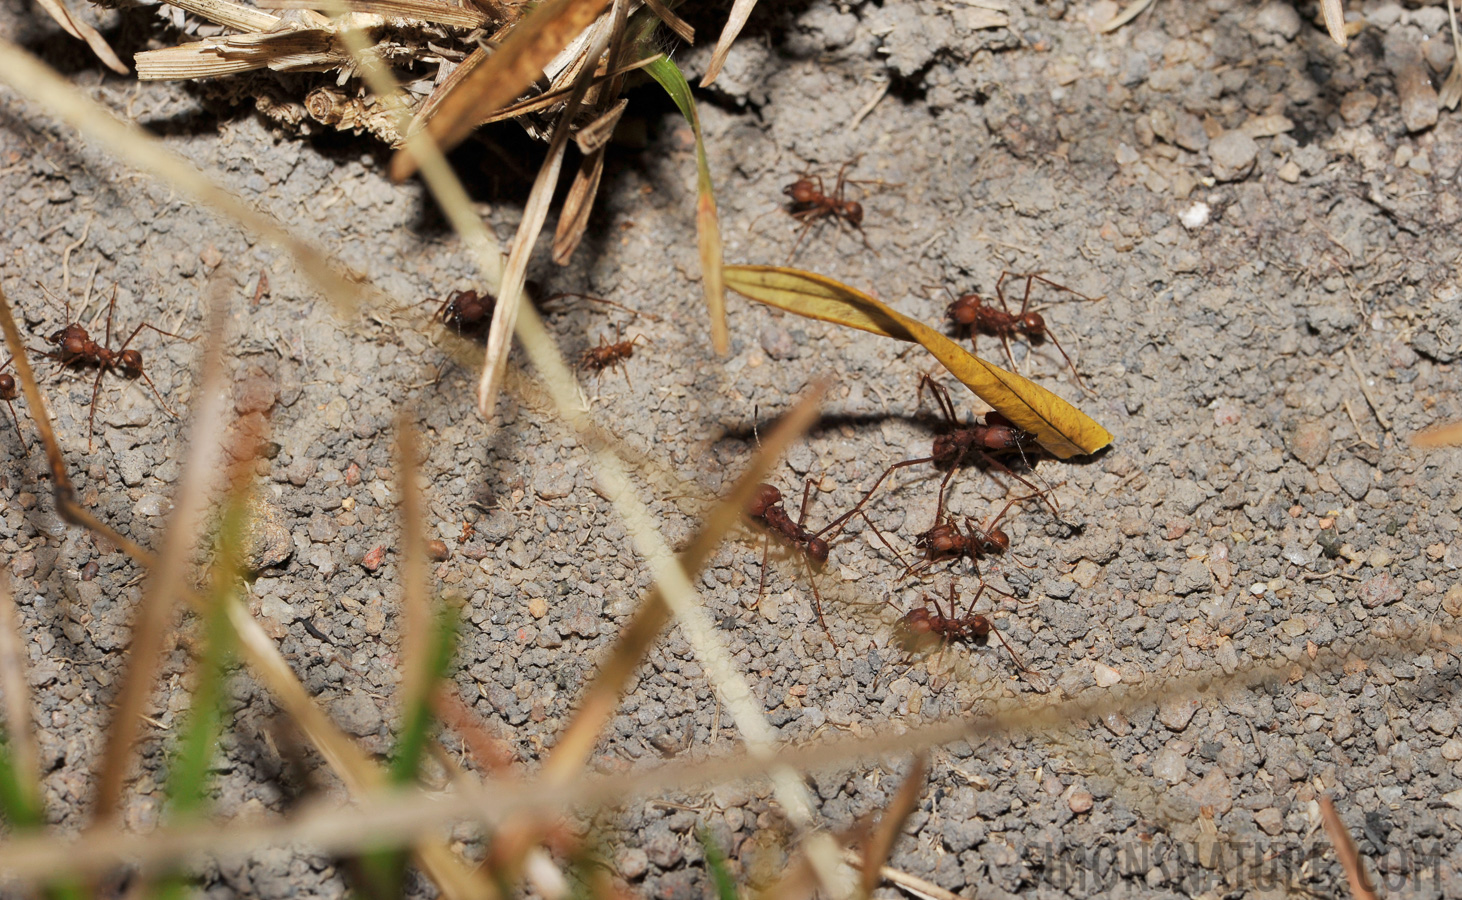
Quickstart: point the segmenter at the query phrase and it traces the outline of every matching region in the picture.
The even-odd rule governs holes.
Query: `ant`
[[[28,453],[28,449],[20,427],[18,416],[13,405],[13,401],[19,398],[19,390],[14,375],[3,371],[13,363],[13,357],[0,366],[0,399],[4,400],[9,408],[17,429],[17,435],[21,437],[23,451]]]
[[[976,564],[981,557],[1003,554],[1010,548],[1010,538],[1005,531],[996,526],[1013,505],[1035,498],[1038,493],[1012,499],[983,528],[972,517],[964,516],[966,530],[962,531],[954,515],[937,513],[935,525],[915,538],[915,546],[925,551],[925,560],[909,568],[909,574],[947,560],[955,561],[966,557]]]
[[[618,340],[622,337],[616,325],[616,342],[609,342],[606,335],[600,334],[599,344],[585,349],[580,356],[579,363],[580,367],[598,373],[610,368],[619,368],[625,372],[627,382],[630,381],[628,371],[624,364],[633,354],[634,345],[641,339],[650,344],[650,339],[641,333],[629,340]]]
[[[105,339],[100,343],[93,340],[83,325],[73,321],[52,334],[47,340],[59,349],[44,355],[57,360],[62,368],[74,365],[93,365],[98,369],[93,388],[88,430],[88,449],[94,448],[94,421],[97,396],[102,376],[108,370],[118,371],[130,380],[140,377],[146,381],[162,407],[170,416],[177,418],[176,412],[169,406],[144,370],[143,358],[140,351],[127,347],[145,327],[166,336],[189,341],[193,340],[161,329],[148,323],[139,324],[117,350],[109,349],[117,290],[115,286],[109,303]],[[64,307],[69,321],[69,300]]]
[[[996,292],[1001,308],[997,309],[974,292],[959,296],[948,307],[947,314],[957,325],[969,330],[973,349],[976,334],[981,333],[1001,338],[1013,371],[1016,365],[1010,345],[1010,337],[1023,334],[1033,345],[1049,339],[1066,361],[1079,387],[1084,391],[1089,391],[1069,357],[1048,328],[1042,315],[1029,309],[1033,283],[1037,281],[1091,302],[1101,299],[1088,297],[1038,274],[1025,275],[1026,285],[1022,304],[1018,313],[1011,313],[1003,291],[1003,284],[1013,273],[1004,271],[997,282]]]
[[[853,508],[836,519],[828,528],[843,526],[853,515],[860,513],[879,487],[895,470],[928,463],[946,471],[940,487],[937,509],[943,509],[945,492],[954,472],[973,454],[977,453],[1042,496],[1047,492],[1040,492],[1035,485],[995,459],[992,454],[1015,452],[1026,458],[1027,451],[1038,452],[1038,445],[1033,435],[1015,426],[1001,414],[992,411],[986,414],[984,423],[961,424],[948,389],[926,373],[921,376],[917,395],[920,403],[927,387],[939,409],[946,431],[933,439],[930,456],[895,462],[885,470]],[[1047,501],[1055,514],[1057,509]]]
[[[947,614],[937,598],[928,594],[922,595],[926,605],[914,609],[902,615],[895,626],[905,653],[911,654],[929,646],[932,641],[939,644],[939,654],[936,665],[941,661],[944,650],[949,644],[960,643],[975,646],[987,644],[989,636],[993,633],[1005,648],[1021,673],[1028,672],[1023,662],[987,616],[973,612],[974,606],[987,587],[982,581],[962,616],[957,616],[955,583],[951,581],[949,590]],[[885,600],[888,605],[897,610],[891,601]]]
[[[857,231],[865,246],[876,255],[862,230],[864,211],[860,202],[845,199],[846,184],[851,183],[863,183],[846,179],[846,170],[855,163],[849,160],[840,167],[832,194],[826,193],[821,175],[801,174],[796,181],[784,187],[782,192],[793,201],[788,213],[803,226],[788,256],[788,263],[792,260],[801,242],[816,221],[829,217],[844,221]]]
[[[833,638],[822,614],[820,593],[817,588],[813,569],[821,570],[828,560],[830,547],[827,541],[804,527],[809,495],[813,482],[809,479],[805,483],[803,496],[798,518],[795,523],[783,505],[783,496],[777,487],[764,483],[757,484],[746,510],[747,516],[763,525],[772,533],[778,534],[800,554],[808,569],[809,582],[812,587],[816,615],[830,642]],[[758,604],[763,594],[770,542],[763,543],[763,553],[758,593]]]
[[[432,318],[463,337],[480,337],[493,318],[497,299],[487,292],[469,289],[453,291],[440,305]],[[575,292],[561,292],[533,302],[540,306],[561,298],[580,298],[615,306],[637,316],[642,313],[611,300]],[[536,282],[525,282],[524,291],[531,298],[539,295],[540,289]],[[658,321],[658,317],[646,314],[647,318]],[[429,302],[434,302],[434,298],[429,298]]]

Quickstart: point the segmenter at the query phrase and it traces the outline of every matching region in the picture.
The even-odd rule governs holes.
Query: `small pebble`
[[[1403,593],[1401,587],[1389,573],[1383,572],[1368,579],[1362,583],[1358,591],[1359,598],[1365,608],[1372,609],[1394,603],[1402,599]]]
[[[353,461],[347,468],[344,474],[344,480],[346,485],[352,487],[359,485],[361,481],[361,475],[359,466]]]
[[[1209,222],[1211,207],[1206,203],[1200,201],[1193,204],[1180,215],[1180,221],[1185,228],[1191,231],[1201,228]]]
[[[1262,831],[1271,836],[1277,836],[1283,829],[1283,817],[1279,810],[1273,807],[1268,807],[1254,812],[1255,823]]]
[[[1331,445],[1331,429],[1321,422],[1307,422],[1296,427],[1291,437],[1290,451],[1294,457],[1309,468],[1314,469],[1325,461]]]
[[[1395,76],[1403,124],[1411,132],[1423,131],[1436,125],[1439,115],[1439,101],[1437,92],[1433,86],[1425,65],[1419,57],[1416,61],[1405,66]]]
[[[1097,685],[1104,688],[1111,687],[1117,684],[1121,681],[1121,676],[1118,670],[1106,665],[1097,662],[1093,667],[1093,678]]]
[[[647,853],[642,849],[636,848],[622,850],[616,857],[616,867],[620,875],[627,880],[633,881],[642,877],[647,873],[649,861]]]
[[[1342,119],[1348,127],[1356,127],[1365,123],[1373,113],[1379,102],[1377,96],[1363,90],[1357,90],[1346,93],[1340,103],[1339,112]]]
[[[94,559],[85,565],[81,571],[81,581],[90,581],[96,578],[99,572],[99,565]]]
[[[540,619],[547,615],[548,609],[548,605],[546,599],[540,597],[536,597],[529,600],[528,605],[528,611],[531,616],[536,619]]]
[[[450,550],[442,540],[434,539],[427,542],[427,552],[431,559],[439,562],[448,560],[450,557]]]
[[[1200,703],[1195,699],[1187,698],[1175,698],[1163,703],[1160,708],[1158,717],[1164,726],[1173,731],[1181,731],[1187,727],[1196,713]]]
[[[1278,36],[1286,41],[1292,40],[1298,35],[1302,24],[1299,14],[1291,3],[1283,2],[1271,2],[1261,8],[1257,14],[1255,23],[1260,31]]]
[[[1072,792],[1068,800],[1068,805],[1072,812],[1078,814],[1086,813],[1092,809],[1093,805],[1093,795],[1084,790],[1077,790]]]
[[[1258,145],[1253,138],[1241,131],[1228,131],[1213,140],[1208,147],[1214,176],[1218,181],[1225,182],[1237,181],[1247,176],[1254,167],[1258,152]]]
[[[365,554],[361,561],[362,566],[368,571],[375,572],[380,568],[384,560],[386,551],[382,545],[377,545]]]

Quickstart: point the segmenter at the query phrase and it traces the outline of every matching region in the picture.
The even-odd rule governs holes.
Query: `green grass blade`
[[[681,70],[666,56],[648,65],[645,71],[665,89],[692,127],[696,142],[698,181],[697,228],[703,283],[710,319],[713,346],[718,354],[725,355],[729,352],[729,332],[726,320],[725,286],[722,275],[723,251],[716,203],[702,131],[691,90]]]
[[[718,900],[738,900],[739,896],[734,879],[729,868],[726,855],[709,830],[703,827],[698,832],[698,837],[704,851],[707,870],[715,887]]]
[[[0,814],[17,830],[39,828],[44,825],[44,814],[38,800],[40,794],[38,785],[26,784],[14,760],[8,741],[0,734]]]
[[[430,680],[417,697],[408,698],[409,707],[405,712],[402,729],[390,764],[389,777],[392,783],[399,785],[407,784],[416,778],[433,727],[432,698],[439,683],[448,676],[455,647],[458,624],[457,610],[451,606],[445,606],[439,611],[432,636]]]

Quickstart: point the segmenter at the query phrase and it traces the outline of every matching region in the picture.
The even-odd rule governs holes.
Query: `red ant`
[[[4,400],[9,408],[17,429],[17,435],[21,437],[23,450],[28,454],[28,449],[20,427],[18,416],[13,405],[13,401],[19,398],[19,390],[14,376],[3,371],[13,363],[13,358],[7,360],[0,368],[0,399]]]
[[[860,202],[845,199],[846,184],[851,183],[863,183],[846,179],[846,171],[854,162],[850,161],[840,167],[832,194],[826,194],[821,176],[804,174],[791,184],[784,187],[782,192],[793,201],[789,214],[803,226],[788,256],[788,263],[793,258],[801,242],[816,221],[829,217],[844,221],[857,231],[864,244],[870,251],[874,252],[862,230],[864,211]]]
[[[606,369],[617,367],[624,371],[629,382],[628,370],[623,363],[632,357],[634,345],[642,339],[649,343],[650,339],[641,333],[629,340],[618,340],[621,336],[616,326],[616,342],[609,342],[606,336],[601,333],[598,345],[589,347],[582,352],[579,361],[580,367],[599,373]]]
[[[936,665],[941,661],[944,650],[949,644],[960,643],[975,646],[987,644],[990,633],[995,634],[1022,673],[1028,671],[1019,657],[987,616],[973,613],[974,607],[987,586],[982,582],[962,617],[957,615],[955,584],[951,580],[948,599],[948,614],[940,605],[938,598],[927,594],[923,595],[924,601],[931,606],[918,607],[902,615],[896,625],[902,647],[908,655],[928,647],[932,640],[939,644],[939,654]],[[885,600],[888,605],[897,610],[891,601]]]
[[[978,453],[1010,475],[1041,495],[1036,486],[995,459],[991,454],[1017,452],[1024,457],[1027,451],[1036,452],[1038,448],[1034,436],[1016,427],[1003,416],[993,411],[986,414],[984,423],[961,424],[948,389],[925,373],[920,380],[918,396],[921,403],[924,390],[928,389],[939,409],[946,431],[933,439],[930,456],[902,461],[891,465],[884,471],[854,507],[833,521],[828,528],[841,527],[865,506],[879,487],[895,470],[928,463],[947,470],[940,487],[937,509],[943,509],[945,490],[954,473],[972,454]]]
[[[1040,275],[1033,274],[1022,276],[1027,280],[1022,304],[1018,313],[1011,313],[1003,291],[1004,281],[1013,274],[1007,271],[1001,274],[996,287],[996,293],[1002,307],[998,310],[975,293],[964,294],[953,301],[948,307],[947,314],[956,324],[969,330],[973,349],[976,334],[981,333],[1001,338],[1013,371],[1016,363],[1010,345],[1010,336],[1023,335],[1034,344],[1049,339],[1066,361],[1082,391],[1088,390],[1069,357],[1048,328],[1042,315],[1029,309],[1033,283],[1037,281],[1091,302],[1100,299],[1088,297]]]
[[[480,334],[482,330],[491,320],[495,307],[495,298],[490,294],[470,289],[453,291],[441,304],[433,317],[458,334],[466,336]]]
[[[1011,499],[983,528],[972,517],[964,516],[966,530],[962,531],[953,515],[937,513],[935,526],[917,536],[915,546],[926,552],[924,561],[909,568],[909,573],[929,568],[940,562],[967,558],[976,563],[981,557],[1003,554],[1009,549],[1010,539],[1007,533],[996,526],[1012,506],[1038,496],[1034,494]]]
[[[758,484],[746,509],[747,516],[763,524],[771,533],[778,534],[799,553],[807,567],[809,580],[813,593],[815,614],[831,642],[832,636],[821,611],[821,597],[815,582],[814,569],[819,570],[827,563],[830,548],[828,542],[816,534],[807,531],[804,526],[810,491],[813,482],[809,479],[806,483],[798,518],[795,523],[783,505],[783,496],[777,487],[764,483]],[[764,588],[770,541],[764,543],[758,594],[759,604]]]
[[[62,368],[73,365],[95,365],[98,371],[93,388],[88,430],[89,450],[94,446],[94,421],[97,396],[102,376],[108,370],[119,370],[126,378],[135,379],[140,377],[146,381],[164,410],[176,419],[178,415],[166,402],[144,369],[141,352],[127,347],[145,327],[166,336],[189,341],[193,340],[161,329],[148,323],[139,324],[117,350],[109,349],[117,291],[115,287],[109,304],[105,340],[100,343],[93,340],[82,324],[73,322],[54,332],[47,340],[59,349],[45,355],[49,358],[57,360]],[[69,300],[66,304],[66,318],[69,319]]]

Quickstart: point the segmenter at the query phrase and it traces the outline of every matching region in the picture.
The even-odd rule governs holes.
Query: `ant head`
[[[983,552],[987,554],[1003,553],[1007,550],[1010,544],[1009,536],[1001,528],[992,528],[982,536],[980,546]]]
[[[1027,335],[1043,335],[1046,331],[1046,326],[1043,318],[1039,313],[1033,312],[1028,312],[1020,317],[1020,327]]]
[[[818,565],[821,566],[827,562],[830,548],[827,542],[821,538],[814,537],[808,540],[806,548],[807,555]]]
[[[13,400],[18,396],[15,378],[10,373],[0,374],[0,399]]]
[[[803,204],[811,204],[817,201],[819,194],[813,182],[804,177],[783,188],[783,193],[790,197],[794,203]]]
[[[747,513],[756,518],[762,517],[768,508],[782,502],[782,496],[779,490],[774,486],[764,483],[759,483],[755,488],[747,507]]]
[[[85,332],[78,329],[74,330],[70,326],[52,336],[52,341],[60,344],[63,354],[68,357],[74,357],[84,355],[88,349],[89,339]]]
[[[861,226],[863,219],[863,209],[860,203],[856,201],[846,201],[843,207],[843,218],[855,227]]]
[[[126,349],[121,352],[118,357],[118,363],[123,370],[130,375],[135,376],[142,373],[143,365],[143,361],[141,353],[134,349]]]
[[[947,316],[958,324],[966,326],[972,325],[977,321],[982,304],[977,294],[967,294],[961,296],[951,303],[947,309]]]
[[[900,641],[906,652],[912,652],[927,644],[929,637],[933,632],[932,614],[928,608],[921,607],[913,610],[901,617],[896,626]]]

